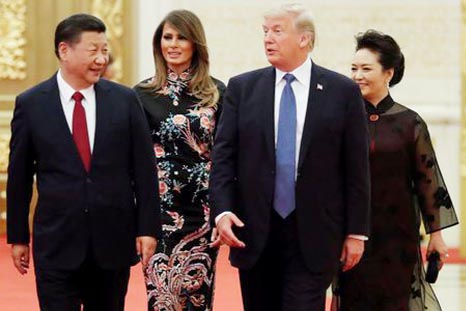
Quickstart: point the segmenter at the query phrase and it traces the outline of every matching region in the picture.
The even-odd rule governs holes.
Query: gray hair
[[[304,5],[295,3],[296,4],[285,4],[278,8],[269,11],[264,14],[264,18],[281,17],[288,15],[292,15],[296,29],[302,32],[306,32],[310,33],[311,37],[309,45],[310,52],[313,50],[316,36],[314,19],[310,11],[305,8]]]

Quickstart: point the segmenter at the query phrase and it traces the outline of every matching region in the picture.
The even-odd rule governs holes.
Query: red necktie
[[[87,128],[86,116],[84,108],[82,104],[83,95],[79,92],[75,92],[72,97],[75,101],[75,104],[73,114],[72,128],[73,138],[80,155],[82,161],[85,168],[87,172],[89,172],[90,166],[91,154],[90,149],[89,138]]]

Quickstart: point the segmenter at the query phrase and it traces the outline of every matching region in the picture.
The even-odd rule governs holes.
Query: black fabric
[[[361,262],[354,269],[340,275],[337,297],[341,294],[341,311],[363,311],[367,310],[390,311],[405,311],[442,310],[431,287],[426,281],[420,249],[420,238],[419,229],[422,217],[427,234],[455,225],[458,221],[436,159],[426,124],[417,113],[393,101],[392,97],[388,96],[376,106],[366,102],[371,143],[370,154],[372,197],[371,212],[371,235]]]
[[[296,223],[296,212],[291,213],[286,219],[282,219],[276,212],[272,210],[271,223],[271,233],[264,250],[255,266],[250,269],[240,269],[240,279],[244,310],[249,311],[320,311],[325,309],[325,294],[328,283],[322,274],[310,272],[305,266],[299,246]]]
[[[83,263],[76,269],[71,270],[42,268],[38,266],[35,267],[37,290],[41,311],[80,311],[82,306],[84,311],[124,311],[124,303],[130,272],[129,267],[120,269],[109,270],[100,268],[96,262],[90,250]]]

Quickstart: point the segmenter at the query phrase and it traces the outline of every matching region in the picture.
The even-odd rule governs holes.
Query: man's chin
[[[87,81],[89,84],[93,84],[97,83],[100,79],[100,75],[95,75],[97,76],[92,75],[94,76],[88,78]]]
[[[273,66],[276,67],[276,66],[278,62],[278,57],[277,57],[274,55],[266,55],[267,57],[268,62]]]
[[[282,69],[283,67],[283,62],[281,62],[276,58],[269,58],[268,60],[269,62],[272,66],[281,70],[284,70]]]

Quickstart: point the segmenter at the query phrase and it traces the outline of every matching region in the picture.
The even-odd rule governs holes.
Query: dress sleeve
[[[415,172],[414,185],[426,232],[431,233],[458,224],[458,219],[439,167],[431,141],[426,123],[418,116],[416,116],[414,153],[415,159]]]

